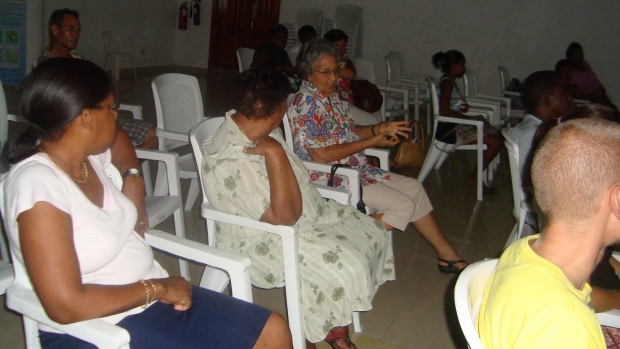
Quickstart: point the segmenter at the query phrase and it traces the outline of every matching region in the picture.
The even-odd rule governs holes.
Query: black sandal
[[[451,273],[457,274],[461,272],[467,265],[466,261],[461,259],[460,260],[456,260],[450,261],[439,258],[438,257],[438,261],[446,263],[448,265],[443,265],[437,264],[438,268],[441,273],[448,274],[453,274]],[[456,268],[455,265],[460,263],[465,263],[466,265],[466,266],[460,269]]]
[[[348,345],[349,345],[351,349],[357,349],[356,345],[352,342],[348,335],[347,335],[343,333],[335,333],[329,332],[325,339],[326,342],[334,349],[343,349],[335,342],[339,340],[345,341],[344,342]]]

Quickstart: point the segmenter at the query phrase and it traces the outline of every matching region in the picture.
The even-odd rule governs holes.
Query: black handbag
[[[333,181],[336,173],[337,169],[342,167],[351,168],[351,166],[344,164],[334,164],[331,168],[330,178],[329,179],[327,185],[331,187],[334,187]],[[367,214],[365,203],[364,203],[362,198],[363,196],[363,191],[361,181],[360,182],[360,198],[357,204],[357,210],[365,214]]]

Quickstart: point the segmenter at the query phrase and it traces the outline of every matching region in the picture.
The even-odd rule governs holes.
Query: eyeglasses
[[[320,71],[312,69],[316,72],[320,74],[324,77],[327,78],[331,75],[336,75],[337,78],[342,69],[341,67],[338,67],[332,70],[331,70]]]
[[[96,109],[109,108],[115,111],[118,111],[120,104],[118,103],[113,103],[115,104],[105,105],[98,105],[93,108]]]

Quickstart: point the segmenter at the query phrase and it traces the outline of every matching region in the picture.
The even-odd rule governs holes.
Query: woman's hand
[[[374,143],[373,146],[376,147],[388,147],[393,146],[399,143],[400,141],[401,140],[397,137],[393,136],[390,135],[390,131],[389,129],[385,129],[382,133],[378,133],[378,134],[370,138],[370,141]]]
[[[459,101],[459,105],[461,109],[461,113],[465,113],[468,112],[469,108],[469,104],[464,101],[460,100],[462,101]]]
[[[387,136],[392,140],[399,141],[398,136],[406,138],[411,130],[408,126],[409,121],[398,121],[396,122],[382,122],[374,126],[376,130],[376,133],[381,134],[387,132]]]
[[[156,294],[154,297],[163,303],[168,304],[173,304],[175,310],[184,311],[190,308],[192,304],[192,292],[190,283],[182,277],[171,277],[163,279],[154,279],[150,280],[156,285]]]

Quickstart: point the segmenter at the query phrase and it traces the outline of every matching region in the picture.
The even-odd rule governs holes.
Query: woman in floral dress
[[[272,71],[251,69],[240,76],[233,95],[234,110],[229,111],[224,122],[215,135],[211,144],[204,146],[203,181],[207,196],[214,207],[225,212],[278,225],[299,225],[299,252],[303,316],[308,347],[313,348],[315,343],[326,338],[334,348],[355,348],[348,337],[347,325],[352,321],[352,312],[370,310],[374,294],[383,282],[394,279],[394,269],[390,235],[378,222],[359,212],[352,206],[344,206],[332,201],[324,200],[311,182],[306,168],[277,131],[286,110],[285,101],[290,87],[285,77]],[[281,287],[285,284],[280,238],[272,234],[225,224],[217,224],[215,234],[217,247],[249,257],[252,261],[251,276],[253,285],[263,288]]]
[[[287,111],[292,132],[295,152],[302,160],[309,160],[321,163],[340,163],[359,168],[363,191],[363,200],[366,205],[377,209],[377,213],[373,215],[388,231],[394,228],[404,231],[409,223],[434,247],[438,256],[438,269],[443,273],[456,273],[463,269],[467,264],[448,242],[440,228],[432,211],[432,206],[421,183],[414,179],[379,169],[367,164],[364,150],[371,147],[395,146],[399,141],[398,136],[407,136],[407,121],[395,122],[383,122],[370,126],[354,125],[346,104],[341,101],[336,91],[336,83],[339,76],[340,68],[336,46],[328,40],[316,39],[308,43],[299,62],[298,70],[302,76],[303,81],[299,90],[292,100]],[[312,182],[324,183],[328,174],[317,172],[311,172]],[[334,183],[346,189],[348,183],[336,177]]]

